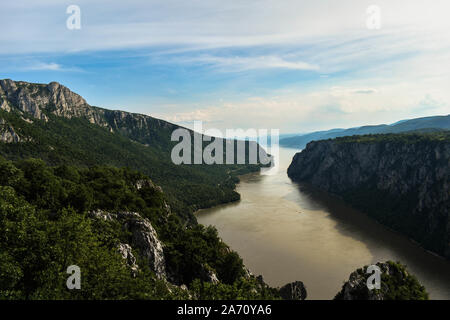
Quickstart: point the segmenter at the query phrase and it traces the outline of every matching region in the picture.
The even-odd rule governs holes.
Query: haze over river
[[[242,177],[237,189],[241,196],[241,201],[197,212],[197,219],[202,224],[215,226],[223,240],[241,255],[246,266],[256,275],[262,274],[266,282],[272,286],[280,286],[296,280],[303,281],[306,286],[309,299],[332,299],[352,271],[365,265],[388,260],[401,261],[413,273],[426,288],[432,299],[450,299],[450,262],[430,254],[403,236],[391,231],[375,222],[362,213],[352,209],[336,198],[291,181],[287,176],[286,171],[294,154],[299,150],[280,148],[280,168],[275,175],[250,174]]]

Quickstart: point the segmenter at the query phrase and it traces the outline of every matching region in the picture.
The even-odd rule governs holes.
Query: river
[[[315,191],[308,187],[294,183],[287,176],[286,171],[294,154],[298,151],[280,147],[280,169],[273,175],[250,174],[242,177],[236,189],[241,195],[241,201],[199,211],[196,216],[200,224],[216,226],[222,239],[241,255],[246,266],[256,275],[261,274],[269,285],[277,287],[296,280],[303,281],[307,289],[309,299],[332,299],[339,290],[352,271],[362,266],[388,260],[399,261],[407,266],[409,271],[415,275],[428,291],[431,299],[450,299],[450,262],[427,252],[411,241],[375,222],[362,213],[351,208],[338,199],[325,193]]]

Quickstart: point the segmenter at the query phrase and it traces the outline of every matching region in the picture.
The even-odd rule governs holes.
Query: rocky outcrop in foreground
[[[359,269],[350,274],[349,280],[345,282],[341,290],[335,297],[336,300],[428,300],[428,295],[425,289],[417,280],[414,276],[408,273],[405,266],[391,261],[376,264],[380,271],[380,288],[369,289],[367,282],[373,284],[373,280],[368,278],[374,274],[373,270],[368,270],[368,266]]]
[[[367,213],[381,223],[414,239],[426,248],[450,259],[450,131],[441,133],[427,134],[403,134],[358,136],[311,142],[302,152],[296,154],[288,170],[289,177],[295,181],[310,184],[317,188],[337,195],[353,206]]]
[[[285,300],[305,300],[307,296],[307,293],[305,285],[300,281],[294,281],[296,282],[289,283],[279,289],[280,296]]]

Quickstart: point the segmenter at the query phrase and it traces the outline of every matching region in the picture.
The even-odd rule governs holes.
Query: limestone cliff
[[[150,268],[159,279],[166,279],[166,264],[163,249],[163,245],[149,220],[141,217],[138,213],[121,211],[113,213],[98,210],[91,212],[92,216],[109,221],[118,221],[122,224],[124,229],[131,233],[131,245],[122,243],[118,245],[118,250],[132,270],[138,268],[135,257],[132,253],[131,248],[137,249],[143,257]]]
[[[414,134],[358,136],[311,142],[302,152],[296,154],[288,170],[289,177],[294,181],[308,183],[320,189],[340,196],[346,201],[367,213],[382,223],[400,232],[417,241],[426,248],[450,258],[450,199],[450,132],[431,134]]]
[[[10,125],[4,120],[0,118],[0,141],[6,143],[16,143],[21,141],[21,139],[19,135],[15,132],[14,128]]]
[[[153,144],[157,142],[157,134],[161,129],[174,130],[176,126],[162,120],[145,115],[132,113],[116,110],[110,110],[92,106],[87,103],[84,98],[62,85],[56,82],[52,82],[48,84],[39,84],[5,79],[0,81],[0,110],[4,110],[8,112],[16,111],[26,116],[31,115],[33,118],[48,121],[49,115],[53,115],[66,118],[78,117],[87,119],[91,123],[107,128],[110,132],[118,132],[132,139],[145,144]]]

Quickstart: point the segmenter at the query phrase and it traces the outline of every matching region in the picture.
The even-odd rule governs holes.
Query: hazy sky
[[[92,105],[143,113],[186,125],[195,120],[205,120],[206,127],[227,128],[280,128],[282,133],[311,131],[321,129],[393,122],[401,119],[450,113],[450,0],[310,0],[193,0],[78,1],[50,0],[31,1],[15,0],[1,3],[0,20],[0,77],[43,83],[58,81],[80,94]],[[67,7],[74,4],[81,8],[81,30],[71,30],[66,27]],[[369,29],[366,24],[368,17],[367,8],[372,5],[380,7],[381,29]]]

